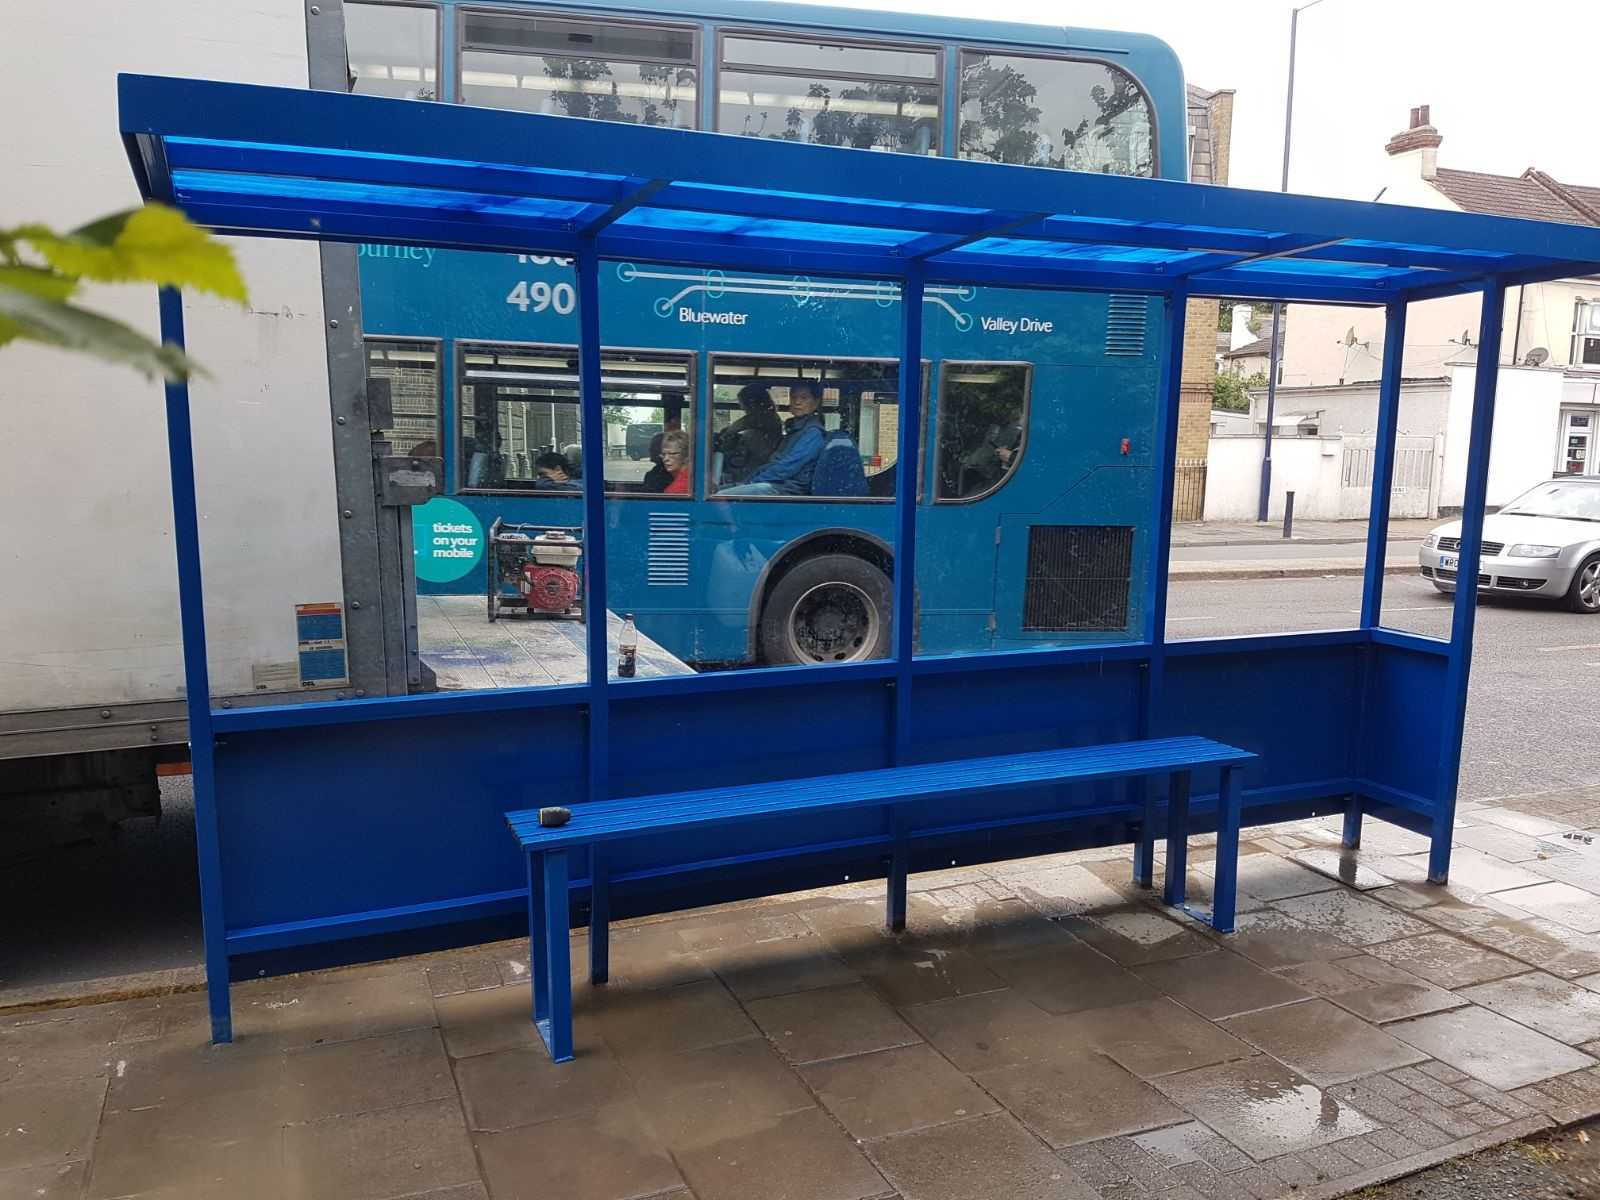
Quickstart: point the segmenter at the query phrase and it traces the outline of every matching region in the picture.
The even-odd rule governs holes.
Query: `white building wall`
[[[183,694],[162,389],[127,370],[103,367],[50,350],[14,344],[0,351],[0,473],[11,518],[0,552],[5,603],[0,608],[0,710],[166,699]],[[317,250],[311,244],[277,241],[236,245],[252,298],[249,312],[196,296],[185,303],[190,351],[212,374],[192,386],[213,689],[220,692],[251,690],[251,663],[292,661],[295,651],[294,603],[342,598],[333,484],[326,357]],[[1,225],[37,220],[64,229],[136,204],[138,197],[117,129],[116,72],[164,73],[301,87],[308,85],[302,6],[249,0],[168,0],[154,4],[77,0],[71,4],[14,4],[5,6],[6,71],[0,73]],[[156,334],[156,295],[147,286],[85,288],[81,302]]]
[[[1559,370],[1502,367],[1499,373],[1487,496],[1488,506],[1499,507],[1533,485],[1552,476],[1559,444],[1561,408],[1566,382]],[[1471,413],[1477,368],[1463,365],[1454,372],[1445,442],[1441,487],[1441,506],[1459,509],[1463,501]]]
[[[1318,433],[1324,437],[1342,434],[1375,434],[1378,406],[1378,381],[1341,387],[1294,388],[1280,387],[1276,394],[1276,413],[1281,420],[1283,414],[1320,412]],[[1402,385],[1397,432],[1402,435],[1433,436],[1444,432],[1451,391],[1451,380],[1447,377],[1434,380],[1424,380]],[[1251,394],[1251,418],[1255,431],[1264,428],[1266,419],[1266,392],[1258,391]]]
[[[1273,439],[1273,472],[1268,521],[1282,520],[1287,490],[1296,491],[1295,513],[1297,518],[1334,520],[1340,517],[1342,442],[1341,438],[1301,437]],[[1257,519],[1263,439],[1257,436],[1218,436],[1209,442],[1204,521],[1252,521]]]

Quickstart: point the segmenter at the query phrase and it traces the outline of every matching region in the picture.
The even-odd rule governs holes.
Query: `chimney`
[[[1406,156],[1415,156],[1420,177],[1429,180],[1435,178],[1437,170],[1437,150],[1442,141],[1442,137],[1430,121],[1430,106],[1423,105],[1411,109],[1409,127],[1404,131],[1393,136],[1386,146],[1387,153],[1398,160],[1409,161]]]
[[[1232,317],[1229,350],[1234,352],[1255,339],[1256,335],[1249,330],[1249,324],[1253,314],[1252,306],[1248,304],[1236,304],[1231,309]]]

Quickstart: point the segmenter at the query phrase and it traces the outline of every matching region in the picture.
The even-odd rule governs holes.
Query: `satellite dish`
[[[1357,337],[1355,329],[1352,325],[1348,330],[1342,342],[1347,348],[1352,347],[1357,344]]]
[[[1523,366],[1536,367],[1544,365],[1550,357],[1549,349],[1542,347],[1537,347],[1530,350],[1524,358]]]

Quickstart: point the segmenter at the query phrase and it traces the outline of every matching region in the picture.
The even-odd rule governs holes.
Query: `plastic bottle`
[[[636,673],[638,638],[633,614],[625,614],[623,625],[619,640],[619,655],[617,667],[617,675],[622,678],[633,678]]]

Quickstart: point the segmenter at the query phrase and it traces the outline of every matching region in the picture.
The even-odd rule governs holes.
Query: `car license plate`
[[[1458,564],[1458,556],[1439,554],[1438,566],[1443,569],[1455,569]]]

